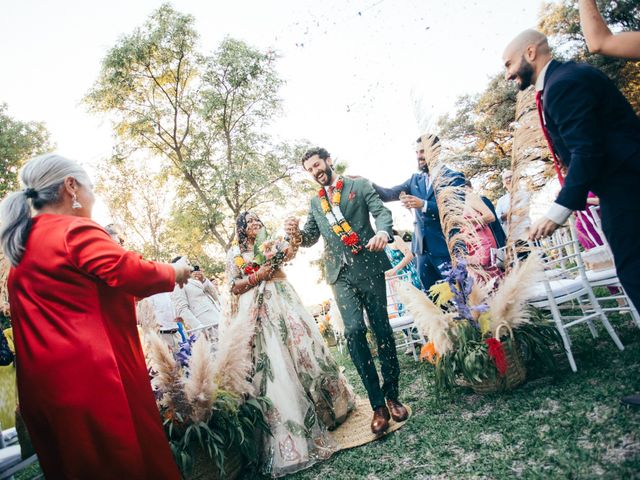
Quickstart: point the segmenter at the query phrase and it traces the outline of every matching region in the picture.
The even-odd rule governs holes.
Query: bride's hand
[[[271,279],[274,273],[274,270],[270,265],[264,264],[259,269],[256,273],[256,277],[261,281],[267,281]]]

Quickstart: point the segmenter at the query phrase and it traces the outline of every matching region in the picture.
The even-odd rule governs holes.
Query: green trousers
[[[335,298],[345,325],[345,335],[352,360],[363,382],[373,409],[385,405],[385,398],[398,401],[399,389],[399,366],[393,332],[389,323],[387,309],[385,277],[383,273],[367,278],[360,278],[356,281],[350,276],[348,268],[344,268],[340,273],[336,282],[332,286]],[[375,365],[366,338],[367,328],[364,321],[363,308],[365,309],[377,343],[383,383],[381,388]]]

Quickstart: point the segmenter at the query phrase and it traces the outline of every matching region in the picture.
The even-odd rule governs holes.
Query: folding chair
[[[17,433],[15,428],[11,428],[0,432],[0,479],[12,479],[14,474],[18,473],[26,468],[37,460],[37,456],[35,454],[23,460],[21,457],[21,449],[18,443]]]
[[[582,215],[583,221],[590,222],[602,241],[602,245],[591,250],[583,252],[583,258],[588,267],[593,264],[592,268],[586,268],[586,275],[592,287],[610,287],[610,295],[598,297],[597,298],[604,312],[629,312],[638,327],[640,328],[640,316],[637,310],[629,298],[617,275],[611,250],[602,229],[599,206],[589,206],[591,216]],[[602,303],[610,300],[615,300],[617,305],[604,307]],[[604,261],[595,260],[591,262],[587,259],[590,257],[598,257]],[[597,239],[592,239],[593,244],[598,244]],[[613,289],[617,289],[617,293],[612,292]],[[598,268],[602,266],[605,268]]]
[[[420,345],[426,343],[425,338],[418,333],[413,318],[399,300],[397,291],[402,282],[410,282],[409,274],[407,273],[386,278],[387,300],[387,307],[389,318],[389,322],[394,333],[400,333],[400,336],[396,335],[396,339],[400,338],[400,341],[396,341],[396,345],[397,349],[405,349],[410,348],[413,354],[414,360],[418,361],[418,354],[416,351],[416,345]]]
[[[545,274],[540,282],[531,289],[528,303],[535,307],[549,310],[552,314],[556,327],[560,333],[571,368],[575,373],[577,369],[571,349],[571,341],[567,332],[569,328],[579,324],[586,323],[593,337],[597,337],[597,332],[593,324],[593,319],[599,319],[617,347],[621,350],[625,349],[609,322],[594,293],[587,277],[573,221],[570,219],[568,228],[560,228],[551,237],[531,245],[533,249],[539,251],[544,265]]]

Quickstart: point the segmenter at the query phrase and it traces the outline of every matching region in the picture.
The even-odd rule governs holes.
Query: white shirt
[[[157,294],[153,295],[147,299],[152,303],[157,324],[162,329],[170,329],[177,328],[175,307],[171,299],[171,294],[167,292]]]
[[[567,220],[573,211],[565,207],[555,202],[554,202],[545,215],[546,218],[559,225],[563,225]],[[551,61],[549,61],[541,71],[536,81],[535,88],[537,92],[544,90],[544,85],[546,73]],[[544,111],[543,113],[543,122],[544,120]]]
[[[528,233],[530,225],[530,219],[528,213],[529,209],[528,196],[524,191],[518,191],[516,195],[515,206],[514,204],[515,210],[524,210],[527,212],[524,216],[512,215],[511,219],[514,225],[514,231],[510,232],[508,219],[504,220],[500,220],[502,216],[508,214],[511,207],[511,198],[509,192],[499,198],[496,204],[496,214],[502,225],[506,235],[518,240],[524,240],[528,237]]]

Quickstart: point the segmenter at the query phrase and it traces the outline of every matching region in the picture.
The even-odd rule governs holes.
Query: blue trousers
[[[450,263],[450,258],[434,256],[428,253],[424,254],[416,254],[415,257],[418,275],[422,284],[423,290],[426,291],[439,280],[444,278],[443,273]]]

